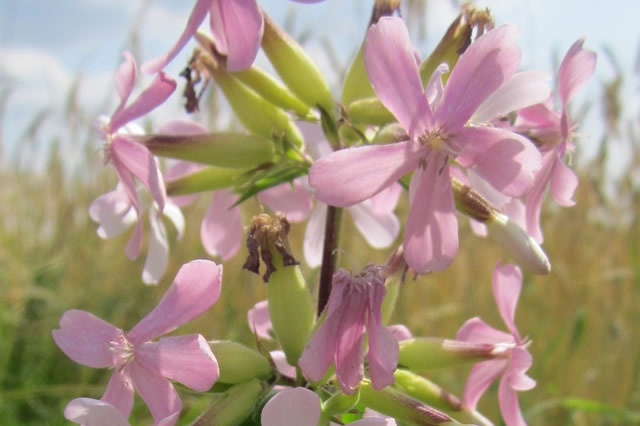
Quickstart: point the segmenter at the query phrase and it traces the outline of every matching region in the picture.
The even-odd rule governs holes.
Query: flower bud
[[[312,107],[322,107],[329,115],[334,116],[334,101],[328,85],[319,70],[301,46],[273,21],[264,11],[264,32],[262,40],[262,48],[280,77],[287,87],[300,99]]]
[[[446,339],[426,337],[418,337],[400,342],[399,364],[410,370],[417,371],[421,371],[447,367],[470,362],[475,362],[505,356],[505,347],[488,344],[480,344]]]
[[[311,111],[309,106],[304,103],[289,90],[262,70],[255,66],[243,71],[234,73],[233,76],[255,91],[265,99],[284,110],[292,112],[296,114],[301,118],[310,118]]]
[[[396,121],[396,119],[392,113],[386,108],[378,98],[374,97],[370,97],[357,100],[348,105],[348,114],[349,118],[353,123],[360,124],[364,124],[382,126]]]
[[[273,161],[274,157],[273,143],[264,137],[241,133],[227,132],[213,133],[177,135],[151,134],[131,137],[148,148],[154,155],[173,158],[227,168],[236,169],[243,169],[255,167],[261,164]]]
[[[339,392],[333,395],[322,404],[322,410],[326,417],[330,417],[344,413],[356,406],[359,400],[359,392],[357,391],[352,394],[346,394]]]
[[[239,183],[245,177],[244,175],[248,169],[234,169],[215,167],[205,167],[187,175],[166,182],[167,195],[173,196],[180,195],[185,195],[225,188]]]
[[[267,359],[260,353],[239,343],[231,341],[211,341],[209,343],[212,351],[218,362],[220,374],[217,382],[234,384],[246,382],[254,378],[263,380],[269,377],[273,371]]]
[[[381,390],[375,390],[369,380],[364,380],[360,387],[360,400],[365,406],[381,413],[392,417],[398,420],[418,425],[456,425],[460,424],[446,414],[439,411],[429,406],[422,402],[407,395],[392,387],[387,387]]]
[[[263,278],[268,284],[268,298],[269,312],[275,336],[280,343],[290,365],[297,365],[298,360],[304,349],[314,324],[314,308],[312,300],[297,262],[290,253],[288,239],[289,225],[283,213],[277,213],[273,216],[261,214],[254,217],[248,233],[247,244],[249,251],[249,256],[243,267],[258,274],[260,257],[267,268]]]
[[[517,224],[504,214],[494,211],[490,219],[486,223],[489,229],[489,236],[501,245],[514,259],[519,264],[526,268],[533,273],[543,275],[549,274],[551,270],[551,265],[547,256],[538,243]]]

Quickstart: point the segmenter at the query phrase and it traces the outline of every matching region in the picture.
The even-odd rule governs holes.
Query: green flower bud
[[[348,116],[351,121],[356,124],[365,124],[383,126],[396,121],[394,116],[382,103],[378,98],[372,97],[371,97],[353,101],[348,107]]]
[[[266,380],[273,372],[269,362],[264,356],[257,351],[236,342],[230,341],[209,341],[211,349],[217,360],[220,372],[218,382],[234,384],[243,383],[255,378]]]
[[[132,136],[136,141],[144,145],[155,155],[234,169],[244,169],[254,167],[274,160],[274,148],[271,140],[258,136],[243,133],[225,132],[215,133],[176,135],[150,134],[139,136]]]
[[[476,362],[503,356],[506,352],[506,348],[490,344],[482,344],[465,342],[461,341],[428,337],[418,337],[412,339],[401,341],[398,364],[408,369],[415,371],[422,371],[458,365],[459,364]]]
[[[358,403],[359,399],[359,393],[357,390],[354,394],[349,395],[339,392],[333,395],[322,404],[322,408],[323,412],[326,417],[330,417],[344,413],[353,408]]]
[[[280,77],[287,87],[300,99],[312,107],[322,107],[329,115],[334,116],[334,100],[328,85],[321,73],[302,47],[272,20],[267,14],[263,12],[264,18],[264,32],[262,40],[262,48]]]

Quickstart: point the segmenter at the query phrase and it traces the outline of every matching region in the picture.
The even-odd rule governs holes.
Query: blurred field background
[[[191,259],[207,257],[199,242],[199,224],[208,200],[204,199],[185,212],[188,230],[180,242],[169,224],[172,255],[167,275],[157,287],[145,287],[140,279],[144,256],[132,263],[123,253],[128,233],[115,240],[100,241],[86,210],[92,199],[114,187],[116,179],[110,167],[104,167],[100,150],[90,126],[95,116],[77,109],[74,90],[70,90],[64,111],[38,111],[23,132],[23,143],[12,152],[4,151],[0,175],[0,423],[4,425],[66,424],[61,414],[67,401],[80,396],[101,397],[111,372],[77,365],[59,350],[50,336],[64,311],[73,308],[87,310],[123,329],[129,329],[156,305],[180,266]],[[599,96],[571,109],[578,115],[595,102],[605,106],[601,119],[607,135],[600,142],[600,153],[590,162],[574,164],[581,176],[575,207],[567,209],[546,208],[543,215],[544,247],[552,262],[552,274],[542,277],[527,274],[517,313],[518,329],[533,340],[530,350],[535,360],[529,375],[538,381],[537,388],[520,394],[520,403],[530,425],[640,425],[640,180],[640,140],[634,130],[638,122],[622,120],[619,79],[633,77],[618,75],[610,81],[597,82]],[[490,241],[474,236],[461,216],[460,252],[448,271],[406,280],[392,321],[406,323],[414,334],[454,338],[456,330],[471,316],[480,316],[496,328],[503,328],[491,292],[491,272],[498,259],[508,260],[507,254]],[[241,269],[246,250],[225,264],[222,297],[206,315],[177,331],[181,334],[198,331],[210,339],[233,338],[253,346],[253,339],[246,322],[246,310],[265,296],[265,286],[257,277]],[[351,231],[350,219],[345,215],[342,262],[346,268],[360,267],[372,260],[382,263],[390,252],[369,251],[360,235]],[[623,138],[633,147],[631,167],[613,182],[607,178],[605,163],[616,147],[615,139]],[[64,120],[69,126],[69,139],[64,143],[83,159],[79,165],[69,169],[61,141],[38,132],[45,119]],[[469,367],[434,372],[428,377],[460,396]],[[186,413],[180,421],[187,422],[206,404],[207,398],[180,387]],[[499,419],[496,385],[482,399],[479,410],[492,419]],[[132,417],[133,424],[150,424],[147,409],[138,399]],[[293,225],[292,245],[300,258],[304,225]],[[46,165],[36,171],[30,165],[30,160],[46,147]],[[0,90],[0,113],[6,104],[12,88],[8,86]],[[260,209],[252,200],[245,206],[245,220]],[[311,287],[316,285],[317,272],[305,269]],[[213,110],[220,107],[214,91],[209,103]],[[406,204],[398,212],[406,219]]]

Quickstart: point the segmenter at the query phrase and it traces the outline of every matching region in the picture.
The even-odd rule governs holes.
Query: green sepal
[[[472,363],[495,358],[501,356],[503,352],[493,344],[484,344],[445,339],[432,337],[417,337],[399,342],[399,356],[398,363],[404,367],[413,371],[424,371],[458,365],[468,363]]]
[[[287,163],[282,166],[276,165],[267,169],[254,172],[250,179],[235,189],[239,197],[232,207],[234,207],[238,205],[262,191],[277,185],[284,183],[289,182],[298,177],[308,174],[308,168],[304,166],[294,165]]]
[[[210,406],[192,424],[192,426],[235,426],[239,424],[251,414],[265,393],[265,387],[260,381],[254,379],[248,382],[236,385],[231,388],[223,394],[216,394]]]

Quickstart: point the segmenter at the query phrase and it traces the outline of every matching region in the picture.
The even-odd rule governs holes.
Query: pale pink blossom
[[[282,426],[286,425],[307,426],[317,426],[322,416],[321,400],[316,393],[308,389],[300,387],[284,389],[280,391],[269,400],[263,409],[261,415],[261,422],[262,426]],[[381,416],[369,417],[358,420],[348,424],[356,426],[396,426],[396,421],[392,418]]]
[[[522,273],[516,265],[503,265],[497,264],[493,274],[493,293],[501,316],[510,333],[496,330],[477,317],[468,320],[459,330],[456,337],[458,340],[476,343],[486,343],[503,346],[508,356],[478,363],[473,367],[464,389],[463,404],[471,410],[475,410],[479,399],[494,381],[501,375],[498,393],[500,409],[507,426],[522,426],[526,424],[522,416],[516,392],[528,390],[534,387],[536,382],[525,374],[532,364],[532,357],[527,348],[530,342],[525,338],[521,337],[515,325],[515,313],[522,285]]]
[[[573,138],[575,127],[571,122],[568,112],[568,105],[578,91],[591,77],[595,69],[597,58],[595,52],[583,48],[584,39],[580,39],[573,44],[563,59],[558,72],[558,93],[561,103],[561,112],[554,111],[551,100],[519,111],[515,124],[515,130],[521,132],[535,140],[543,153],[542,166],[536,175],[534,183],[526,196],[526,228],[538,243],[543,242],[543,234],[540,225],[540,216],[544,195],[548,186],[553,200],[561,206],[573,206],[575,203],[572,198],[578,183],[577,175],[563,162],[565,154],[574,151]]]
[[[309,173],[310,184],[316,188],[316,198],[334,206],[350,206],[369,198],[391,185],[404,175],[413,171],[409,192],[411,208],[404,234],[405,257],[409,266],[418,273],[447,268],[458,249],[458,228],[450,175],[450,160],[454,159],[464,168],[472,168],[498,190],[509,196],[520,196],[532,185],[535,171],[540,167],[540,154],[529,140],[515,133],[496,127],[468,125],[474,113],[483,106],[482,119],[501,113],[507,106],[490,96],[515,75],[520,61],[520,52],[515,42],[517,31],[514,26],[506,25],[487,32],[468,47],[450,74],[446,87],[442,87],[441,76],[447,70],[447,66],[440,66],[424,91],[406,26],[400,18],[383,17],[378,23],[370,27],[364,47],[365,64],[369,78],[378,97],[395,116],[408,134],[409,140],[388,145],[371,145],[340,150],[315,162]],[[519,99],[515,104],[528,104],[527,100]],[[490,98],[489,105],[482,106]]]
[[[116,110],[109,119],[101,125],[101,132],[106,142],[106,158],[112,162],[124,190],[128,197],[131,204],[140,218],[140,208],[134,176],[150,191],[161,212],[164,208],[166,199],[166,193],[163,180],[155,158],[146,147],[131,140],[127,134],[132,132],[124,127],[133,120],[145,115],[165,101],[175,89],[176,83],[163,73],[159,74],[148,88],[146,88],[132,103],[126,104],[133,90],[137,77],[137,66],[133,57],[129,52],[124,52],[125,60],[119,67],[115,74],[117,91],[120,98],[120,103]],[[141,248],[142,240],[142,223],[138,220],[133,235],[126,246],[126,254],[132,259],[138,256]]]
[[[181,409],[181,401],[169,379],[175,380],[194,390],[202,392],[209,390],[219,376],[218,364],[205,338],[199,334],[165,337],[155,341],[151,340],[172,331],[206,312],[219,299],[223,267],[207,260],[195,260],[182,266],[163,298],[153,310],[128,332],[122,330],[88,312],[77,310],[66,311],[60,321],[60,328],[52,331],[53,338],[62,351],[74,361],[93,368],[113,368],[113,373],[106,390],[101,399],[115,407],[124,419],[128,419],[132,408],[135,389],[148,406],[155,421],[159,422],[167,418],[171,419],[166,424],[174,425]]]
[[[135,223],[141,224],[141,220],[138,215],[147,210],[150,227],[150,234],[145,262],[142,275],[143,282],[147,284],[157,284],[164,274],[168,265],[169,257],[169,244],[166,230],[162,217],[168,218],[177,231],[177,238],[181,239],[184,232],[185,222],[181,210],[168,199],[161,214],[156,202],[146,203],[140,202],[138,210],[133,207],[122,185],[118,184],[114,190],[100,196],[92,202],[89,208],[89,216],[98,223],[97,234],[102,238],[107,239],[117,237]]]
[[[381,266],[369,265],[357,274],[353,275],[340,268],[334,275],[332,289],[326,310],[326,318],[323,324],[318,327],[300,358],[299,365],[304,373],[309,379],[317,381],[323,377],[330,365],[334,363],[339,386],[345,394],[354,393],[364,376],[364,343],[365,331],[368,331],[368,351],[367,355],[369,374],[374,389],[381,389],[393,383],[398,359],[398,342],[387,328],[382,324],[381,307],[386,291]]]

